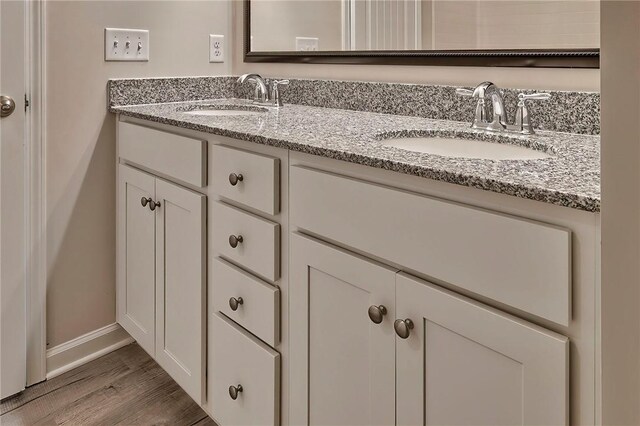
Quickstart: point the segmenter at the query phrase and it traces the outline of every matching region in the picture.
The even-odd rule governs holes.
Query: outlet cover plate
[[[149,61],[149,30],[129,29],[105,28],[105,61]]]
[[[219,35],[209,34],[209,63],[223,63],[225,60],[225,50],[224,35]]]
[[[319,38],[315,37],[295,37],[295,45],[296,51],[318,51],[319,47]]]

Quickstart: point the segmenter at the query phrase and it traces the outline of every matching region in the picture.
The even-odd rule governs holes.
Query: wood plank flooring
[[[204,412],[138,344],[131,344],[91,362],[45,382],[32,386],[17,396],[4,400],[0,405],[0,426],[16,425],[184,425],[215,426],[214,422]]]

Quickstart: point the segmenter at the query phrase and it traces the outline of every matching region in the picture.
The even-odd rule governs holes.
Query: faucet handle
[[[275,80],[275,79],[270,82],[271,88],[271,100],[275,106],[282,106],[282,103],[280,99],[279,88],[280,86],[287,85],[291,82],[290,81],[286,79],[282,80]]]
[[[550,99],[551,95],[550,93],[535,93],[529,94],[522,93],[518,94],[518,99],[520,103],[522,103],[527,100],[546,100]]]
[[[533,124],[531,120],[531,116],[526,104],[526,100],[547,100],[551,97],[551,93],[538,93],[528,94],[520,93],[518,96],[518,102],[514,126],[517,132],[524,134],[534,134]]]
[[[275,80],[275,79],[271,81],[272,89],[273,90],[277,90],[278,87],[282,85],[287,85],[291,82],[287,79],[279,80]]]
[[[463,88],[457,88],[456,90],[456,94],[461,96],[465,96],[469,97],[473,96],[474,91],[469,89]]]
[[[478,98],[475,111],[475,115],[472,127],[475,128],[487,120],[487,113],[485,109],[485,103],[483,98]],[[456,94],[460,96],[469,97],[474,97],[476,93],[475,90],[472,90],[464,88],[456,88]]]

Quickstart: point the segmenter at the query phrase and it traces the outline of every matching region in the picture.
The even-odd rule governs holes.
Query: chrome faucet
[[[267,98],[267,88],[266,84],[264,80],[260,75],[251,73],[252,74],[245,74],[239,77],[237,81],[238,84],[242,84],[246,82],[253,82],[257,85],[255,87],[254,98],[254,102],[257,101],[266,102]]]
[[[264,106],[279,107],[283,105],[280,97],[279,88],[280,86],[289,84],[289,80],[266,80],[257,74],[252,73],[250,74],[245,74],[239,77],[237,81],[238,84],[242,84],[246,82],[254,82],[256,85],[254,95],[253,104]]]
[[[519,94],[515,121],[513,125],[508,124],[506,112],[501,92],[499,88],[492,82],[483,82],[477,86],[474,90],[459,88],[455,90],[458,95],[472,97],[477,99],[475,117],[472,124],[472,128],[494,132],[508,132],[524,134],[535,134],[526,102],[528,100],[544,100],[549,99],[551,95],[549,93]],[[487,104],[489,100],[491,103],[493,114],[492,120],[490,122],[487,113]]]

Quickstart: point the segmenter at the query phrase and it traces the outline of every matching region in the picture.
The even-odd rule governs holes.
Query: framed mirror
[[[599,0],[244,0],[245,62],[424,65],[589,68],[599,68],[600,9]]]

